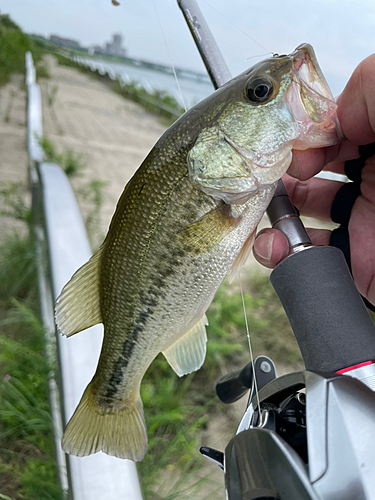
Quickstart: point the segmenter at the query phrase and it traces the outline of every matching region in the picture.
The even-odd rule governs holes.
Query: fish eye
[[[273,94],[274,86],[271,80],[264,78],[258,78],[248,83],[246,90],[246,95],[248,99],[252,102],[257,103],[263,103],[267,101],[271,98]]]

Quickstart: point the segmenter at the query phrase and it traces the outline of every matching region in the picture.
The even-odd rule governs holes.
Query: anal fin
[[[63,335],[70,336],[94,325],[102,322],[100,306],[99,275],[100,277],[100,263],[103,246],[90,258],[90,260],[77,270],[70,280],[64,287],[56,302],[55,313],[56,324]]]
[[[205,359],[207,338],[205,325],[208,325],[207,317],[204,315],[197,323],[173,344],[163,351],[163,353],[169,363],[179,377],[197,370],[201,367]]]

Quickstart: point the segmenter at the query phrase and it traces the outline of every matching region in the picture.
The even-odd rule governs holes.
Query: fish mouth
[[[294,70],[304,87],[308,88],[317,98],[329,100],[334,102],[334,99],[328,84],[322,72],[317,60],[314,50],[310,44],[304,43],[297,47],[294,52],[289,56],[293,58]]]
[[[336,114],[337,106],[328,84],[320,68],[312,46],[308,44],[302,44],[296,48],[294,52],[289,55],[293,61],[293,79],[294,85],[291,85],[286,97],[287,104],[292,115],[299,124],[301,133],[299,138],[293,146],[293,149],[306,149],[310,147],[322,147],[337,144],[344,139]]]

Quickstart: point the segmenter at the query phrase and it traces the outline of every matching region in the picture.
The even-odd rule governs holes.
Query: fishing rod
[[[371,388],[375,388],[375,326],[355,285],[342,252],[335,247],[313,246],[281,180],[267,211],[272,226],[282,231],[289,241],[290,255],[276,266],[271,275],[271,282],[282,302],[300,349],[307,370],[277,378],[274,364],[269,358],[261,356],[241,370],[219,381],[216,388],[218,396],[225,404],[235,401],[250,389],[249,403],[235,437],[229,443],[224,453],[208,447],[201,449],[201,453],[224,469],[227,496],[229,500],[254,500],[259,499],[284,500],[366,500],[375,499],[375,452],[372,443],[375,436],[375,398]],[[230,80],[230,73],[211,32],[195,0],[177,0],[215,89]],[[257,378],[259,393],[255,399],[254,374]]]

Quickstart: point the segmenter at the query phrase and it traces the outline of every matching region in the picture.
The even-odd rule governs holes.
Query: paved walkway
[[[28,162],[26,143],[26,95],[23,83],[23,78],[19,75],[13,75],[11,82],[0,89],[0,190],[4,185],[3,183],[13,182],[21,186],[21,192],[27,194],[27,160]],[[0,240],[16,228],[19,231],[24,231],[25,227],[23,223],[15,221],[13,218],[1,217],[0,228]],[[0,197],[0,211],[4,210],[8,212],[9,208],[3,205]]]

